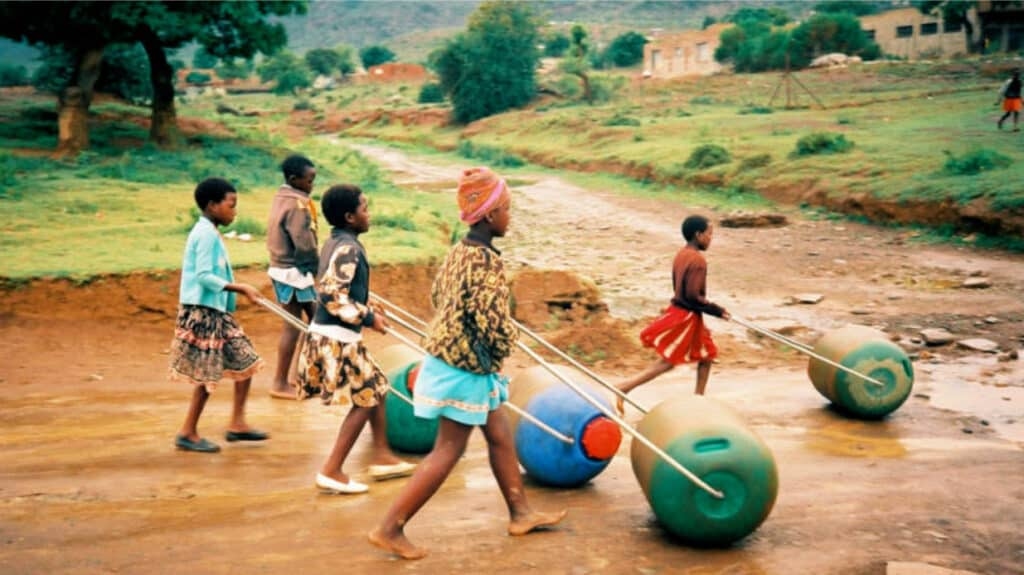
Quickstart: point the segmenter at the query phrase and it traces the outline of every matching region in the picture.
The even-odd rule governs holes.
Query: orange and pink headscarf
[[[486,167],[466,169],[460,177],[457,194],[458,205],[460,212],[460,219],[471,226],[484,218],[490,211],[512,198],[505,180]]]

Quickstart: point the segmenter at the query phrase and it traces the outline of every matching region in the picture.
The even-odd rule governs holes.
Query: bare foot
[[[532,512],[524,516],[515,518],[509,523],[508,530],[509,534],[515,536],[524,535],[538,529],[552,526],[560,522],[567,514],[566,509],[558,512]]]
[[[296,393],[294,389],[283,390],[279,389],[271,389],[269,392],[270,397],[277,399],[294,400],[297,398]]]
[[[391,537],[385,536],[380,528],[375,528],[367,536],[370,543],[379,548],[397,555],[404,559],[411,560],[421,559],[429,555],[427,550],[414,545],[405,537],[404,533],[399,532],[397,536]]]

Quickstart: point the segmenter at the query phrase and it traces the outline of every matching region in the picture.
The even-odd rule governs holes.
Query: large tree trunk
[[[55,152],[56,156],[72,156],[89,147],[88,114],[95,84],[100,74],[104,47],[82,49],[75,54],[76,61],[72,81],[58,94],[58,144]]]
[[[173,70],[167,58],[163,46],[155,32],[147,27],[141,32],[141,41],[148,57],[150,68],[153,97],[151,109],[151,119],[150,140],[160,147],[170,147],[178,143],[179,137],[176,119],[176,113],[174,97]]]

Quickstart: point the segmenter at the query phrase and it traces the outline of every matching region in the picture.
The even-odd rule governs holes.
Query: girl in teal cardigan
[[[197,425],[210,393],[222,378],[234,380],[234,399],[232,413],[226,436],[227,441],[260,441],[268,438],[267,434],[249,427],[245,420],[244,410],[253,374],[264,365],[252,343],[232,316],[236,303],[236,293],[241,293],[257,304],[261,298],[259,291],[251,285],[235,282],[227,251],[216,227],[229,225],[236,217],[237,195],[235,188],[228,181],[218,178],[209,178],[199,184],[194,193],[196,203],[203,213],[189,234],[184,252],[175,335],[171,347],[171,376],[185,378],[193,384],[194,388],[187,416],[175,439],[175,445],[181,450],[211,453],[221,450],[219,446],[199,435]]]

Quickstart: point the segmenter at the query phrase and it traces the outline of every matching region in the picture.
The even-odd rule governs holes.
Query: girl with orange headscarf
[[[527,502],[510,428],[503,410],[498,409],[508,396],[507,379],[499,373],[504,360],[510,355],[518,334],[511,316],[508,288],[499,251],[493,246],[492,239],[505,236],[510,220],[511,196],[505,181],[485,167],[466,170],[460,179],[457,195],[460,219],[471,226],[467,236],[450,250],[433,283],[431,296],[436,313],[424,346],[429,354],[423,361],[417,381],[414,412],[417,417],[441,419],[434,449],[428,454],[378,526],[368,536],[371,543],[409,560],[424,557],[427,551],[412,544],[404,535],[404,526],[441,486],[463,453],[473,427],[481,427],[488,444],[491,467],[510,513],[509,535],[522,535],[560,522],[566,511],[551,513],[534,511]]]

